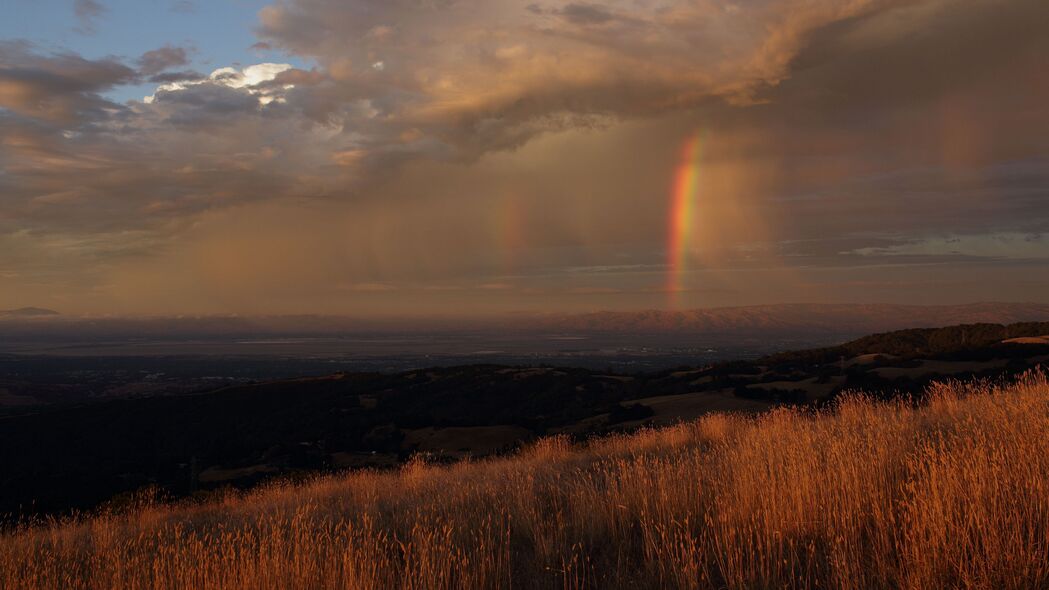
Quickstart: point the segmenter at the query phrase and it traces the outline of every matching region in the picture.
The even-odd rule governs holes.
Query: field
[[[624,405],[638,403],[652,409],[654,413],[651,423],[655,425],[668,425],[684,420],[695,419],[712,412],[725,412],[756,413],[770,408],[773,404],[760,400],[747,399],[733,395],[731,389],[697,394],[684,394],[657,396],[626,401]]]
[[[859,395],[846,396],[835,407],[819,411],[776,409],[757,416],[711,414],[687,423],[573,445],[561,437],[542,439],[515,456],[439,466],[418,459],[397,471],[360,472],[295,484],[278,485],[197,504],[164,505],[142,498],[138,505],[77,519],[20,526],[0,535],[0,587],[7,588],[740,588],[1049,588],[1049,383],[1043,373],[1028,373],[1015,384],[951,383],[933,386],[923,403],[876,402]]]

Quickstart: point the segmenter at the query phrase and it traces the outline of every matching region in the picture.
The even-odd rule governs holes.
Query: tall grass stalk
[[[967,588],[1008,589],[1049,588],[1049,384],[1044,373],[1030,373],[1012,385],[955,382],[933,386],[927,403],[877,402],[861,395],[848,395],[833,408],[816,412],[780,408],[756,418],[719,414],[667,428],[605,438],[574,446],[562,438],[545,439],[516,456],[440,467],[414,460],[397,472],[363,472],[323,478],[307,484],[273,486],[202,505],[147,505],[132,511],[22,527],[0,535],[0,587],[33,589],[464,588],[903,588],[916,589]]]

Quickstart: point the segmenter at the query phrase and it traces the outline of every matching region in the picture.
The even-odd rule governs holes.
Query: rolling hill
[[[881,402],[854,396],[819,412],[785,408],[755,417],[715,414],[668,427],[572,442],[562,435],[541,439],[510,455],[441,466],[420,456],[398,469],[358,471],[265,486],[249,493],[225,492],[176,503],[154,487],[123,498],[102,512],[0,529],[0,587],[25,589],[338,588],[710,589],[787,588],[1031,589],[1049,587],[1049,494],[1049,381],[1036,371],[1011,384],[957,383],[936,387],[924,404]]]
[[[630,375],[576,368],[479,365],[433,368],[392,374],[356,373],[238,385],[204,393],[130,398],[55,408],[17,406],[0,423],[0,513],[54,512],[95,506],[113,496],[153,485],[177,496],[225,486],[250,487],[268,479],[358,467],[386,467],[402,463],[421,451],[440,461],[507,452],[538,437],[562,434],[576,439],[696,418],[712,411],[759,412],[778,405],[827,405],[843,391],[860,389],[886,399],[902,392],[920,396],[932,381],[947,378],[1009,378],[1049,361],[1049,345],[1035,338],[1049,333],[1049,322],[1007,325],[980,324],[873,335],[832,348],[779,354],[752,361],[738,361]]]

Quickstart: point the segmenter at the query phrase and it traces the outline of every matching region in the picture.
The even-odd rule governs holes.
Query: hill
[[[1049,345],[1033,337],[1049,333],[1049,322],[1007,325],[967,325],[931,330],[910,330],[869,336],[832,348],[781,354],[754,361],[738,361],[633,375],[564,367],[479,365],[435,368],[397,373],[341,373],[323,377],[262,382],[201,393],[120,399],[52,409],[21,403],[0,414],[0,514],[59,513],[72,509],[90,509],[111,498],[147,486],[158,486],[176,497],[229,486],[248,488],[270,479],[366,467],[390,468],[421,452],[444,462],[508,452],[539,437],[563,434],[575,440],[695,418],[714,411],[760,412],[779,405],[823,406],[831,403],[842,391],[860,389],[886,399],[904,392],[920,396],[930,382],[947,378],[1008,378],[1049,361]],[[1030,344],[1001,341],[1030,337]]]
[[[286,483],[202,502],[167,505],[144,493],[100,515],[20,527],[0,534],[0,588],[304,588],[813,588],[1012,589],[1049,587],[1049,383],[1043,373],[1028,373],[1016,385],[993,386],[979,382],[934,386],[921,406],[851,396],[820,412],[783,409],[752,417],[719,414],[671,427],[571,444],[565,436],[542,439],[512,456],[441,467],[416,459],[399,470],[358,472],[291,485]]]
[[[890,355],[902,360],[923,357],[942,359],[967,360],[992,358],[1010,354],[1023,355],[1031,350],[1031,345],[1037,346],[1049,343],[1042,339],[1043,335],[1049,334],[1049,322],[1022,322],[1006,325],[987,323],[967,324],[938,328],[918,328],[869,335],[838,346],[812,350],[779,353],[761,359],[767,363],[791,362],[827,363],[841,357],[849,358],[861,355],[876,354]]]

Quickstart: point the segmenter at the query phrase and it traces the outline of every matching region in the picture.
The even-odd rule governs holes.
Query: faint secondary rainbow
[[[498,205],[496,224],[501,256],[502,270],[505,274],[513,274],[519,256],[524,244],[524,226],[525,220],[524,216],[526,212],[521,201],[516,195],[508,194],[501,199]]]
[[[679,162],[675,174],[672,191],[668,233],[667,256],[667,290],[671,305],[676,308],[680,302],[680,294],[683,289],[683,276],[687,269],[687,252],[689,248],[698,192],[702,139],[698,132],[687,139],[682,148]]]

